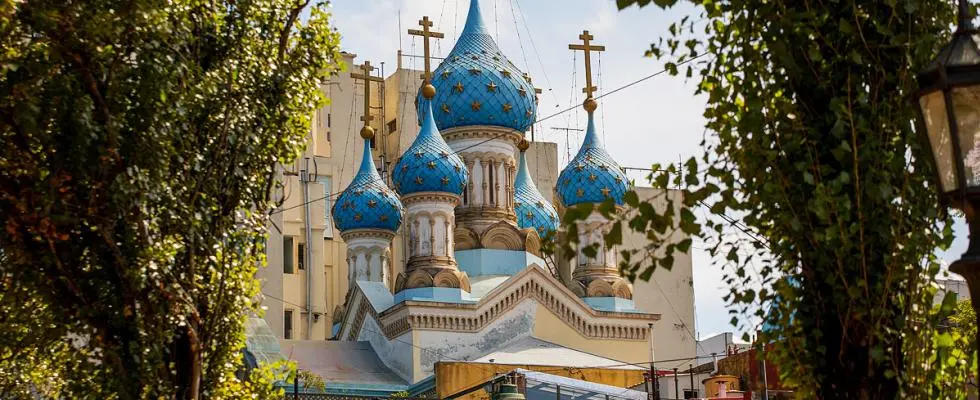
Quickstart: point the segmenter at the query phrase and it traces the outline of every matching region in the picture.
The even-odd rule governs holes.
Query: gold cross
[[[430,27],[434,24],[428,18],[427,16],[423,16],[422,20],[419,21],[420,26],[422,26],[423,30],[409,29],[408,31],[409,35],[423,36],[424,65],[425,71],[424,70],[423,80],[427,83],[431,82],[430,52],[430,44],[429,39],[430,37],[437,38],[444,38],[444,34],[430,30]]]
[[[351,73],[350,76],[354,79],[360,79],[364,81],[364,114],[360,120],[364,122],[364,126],[369,126],[370,122],[373,118],[370,114],[370,81],[379,82],[383,82],[383,78],[372,76],[371,73],[375,68],[371,65],[369,61],[366,61],[361,65],[357,67],[363,71],[363,73]]]
[[[579,37],[579,39],[583,40],[583,44],[569,44],[569,49],[576,50],[583,50],[585,54],[585,70],[586,86],[582,91],[587,94],[587,98],[593,98],[593,92],[597,89],[592,85],[591,72],[591,61],[590,56],[592,51],[604,51],[606,47],[599,45],[593,45],[589,43],[594,38],[586,29]]]

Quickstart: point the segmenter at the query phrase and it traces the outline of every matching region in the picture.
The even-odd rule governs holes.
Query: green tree
[[[704,237],[710,254],[726,270],[727,300],[736,308],[732,323],[749,330],[747,315],[762,319],[776,329],[762,331],[761,340],[779,342],[767,356],[778,365],[783,381],[796,387],[801,398],[932,398],[962,396],[958,385],[937,385],[937,364],[949,361],[936,351],[937,326],[929,324],[931,295],[928,289],[938,270],[935,248],[948,246],[951,236],[949,220],[939,206],[928,148],[921,147],[914,126],[916,111],[909,99],[917,87],[914,75],[945,44],[956,16],[950,2],[920,0],[842,1],[730,0],[695,0],[696,12],[670,25],[664,39],[652,45],[646,55],[663,59],[666,70],[698,81],[697,92],[707,98],[704,154],[678,166],[654,166],[650,179],[655,187],[684,189],[680,208],[658,208],[650,201],[629,193],[625,199],[631,209],[620,214],[606,238],[607,245],[620,243],[623,228],[646,233],[651,246],[622,254],[620,268],[627,276],[648,279],[655,267],[671,267],[674,251],[687,251],[691,243],[667,240],[677,231]],[[652,0],[616,0],[619,7],[648,5]],[[715,217],[697,220],[694,208],[705,207]],[[587,214],[584,208],[565,215],[566,224]],[[673,7],[677,0],[653,0],[661,8]],[[613,216],[611,202],[598,209]]]
[[[256,308],[255,270],[264,260],[265,227],[276,182],[276,165],[292,161],[303,147],[313,109],[324,102],[319,90],[321,82],[339,66],[338,34],[329,27],[326,5],[293,0],[261,0],[83,1],[0,1],[0,218],[3,222],[0,248],[8,259],[0,265],[0,389],[19,386],[22,392],[39,389],[56,398],[128,399],[147,398],[238,398],[271,394],[271,382],[282,377],[270,370],[259,370],[250,381],[240,382],[234,376],[244,344],[244,321]]]

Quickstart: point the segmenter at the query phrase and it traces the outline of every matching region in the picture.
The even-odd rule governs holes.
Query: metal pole
[[[675,397],[675,399],[680,399],[679,392],[678,375],[678,368],[674,367],[673,369],[674,377]]]
[[[296,374],[294,381],[294,400],[298,400],[299,396],[299,372],[297,369]]]
[[[695,390],[694,381],[694,373],[693,364],[689,364],[690,388],[696,398],[697,396],[697,391]]]
[[[561,396],[560,385],[556,385],[556,399],[560,400],[561,398]]]
[[[768,393],[767,373],[766,366],[766,362],[764,356],[762,359],[762,375],[763,387],[764,385],[762,396],[762,400],[769,400]]]
[[[313,328],[313,309],[312,305],[313,297],[313,279],[312,246],[313,242],[312,237],[312,229],[311,212],[309,190],[310,177],[309,170],[309,157],[304,160],[306,164],[301,174],[304,207],[305,209],[305,254],[300,256],[305,258],[304,265],[306,269],[306,280],[307,292],[306,301],[307,325],[306,340],[311,340]]]
[[[655,354],[653,342],[653,324],[649,322],[648,326],[650,331],[650,353],[651,357],[650,366],[650,371],[652,383],[652,400],[660,400],[659,385],[659,381],[658,377],[656,373],[655,364]]]

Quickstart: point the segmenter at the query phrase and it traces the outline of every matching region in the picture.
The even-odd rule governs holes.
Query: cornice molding
[[[563,285],[538,267],[531,266],[488,294],[476,304],[406,301],[380,313],[373,309],[369,301],[359,301],[357,314],[348,335],[348,340],[356,340],[356,335],[361,329],[364,319],[369,314],[381,325],[386,337],[390,340],[410,330],[425,330],[467,332],[478,332],[497,320],[525,300],[531,299],[542,305],[584,337],[591,339],[609,339],[633,341],[646,341],[650,337],[648,324],[661,319],[659,314],[617,312],[594,310]],[[358,291],[358,297],[364,295]]]

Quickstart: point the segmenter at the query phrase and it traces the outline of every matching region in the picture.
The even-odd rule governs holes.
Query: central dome
[[[502,54],[483,24],[478,0],[471,0],[467,21],[461,34],[453,49],[433,73],[432,83],[436,89],[436,94],[432,101],[435,121],[439,130],[462,126],[485,125],[501,126],[525,132],[535,119],[536,111],[535,93],[529,77],[521,71]],[[422,104],[424,99],[419,96],[418,101],[418,116],[423,116]]]

